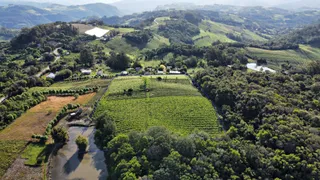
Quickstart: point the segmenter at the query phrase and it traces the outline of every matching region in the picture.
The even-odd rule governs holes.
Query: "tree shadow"
[[[78,153],[78,151],[76,152],[71,156],[73,157],[70,157],[63,167],[64,171],[67,175],[75,171],[78,167],[83,159],[84,155],[84,153]]]

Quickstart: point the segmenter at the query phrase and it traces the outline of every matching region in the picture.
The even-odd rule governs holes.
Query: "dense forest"
[[[161,127],[154,127],[145,132],[133,132],[127,135],[123,134],[115,135],[115,126],[112,118],[106,115],[98,118],[96,139],[102,147],[108,149],[107,156],[111,175],[111,179],[137,179],[137,177],[159,179],[262,179],[266,178],[275,179],[317,179],[319,175],[320,149],[319,132],[320,120],[319,115],[319,72],[310,67],[319,67],[319,63],[304,68],[304,73],[290,75],[253,73],[221,67],[204,70],[198,73],[194,78],[194,82],[218,107],[222,116],[221,122],[228,132],[224,135],[212,137],[203,132],[195,132],[186,137],[181,137]]]
[[[273,40],[271,43],[275,44],[283,42],[288,42],[294,44],[309,44],[318,47],[320,42],[320,24],[314,24],[316,25],[311,25],[303,28],[299,30],[294,31],[288,34],[283,36],[283,37],[276,40]]]
[[[192,37],[200,33],[200,32],[199,28],[195,25],[185,20],[180,20],[176,21],[167,21],[165,25],[159,27],[159,34],[164,36],[165,37],[169,38],[170,42],[173,44],[181,44],[179,43],[193,44],[193,42]]]
[[[19,31],[17,30],[9,29],[2,27],[0,27],[0,40],[9,40],[18,35],[19,33]]]

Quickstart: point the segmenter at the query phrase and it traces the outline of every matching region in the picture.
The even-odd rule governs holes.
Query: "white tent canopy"
[[[94,36],[94,35],[99,38],[103,37],[105,34],[109,32],[109,30],[103,29],[96,27],[92,29],[85,32],[85,34],[92,36]]]

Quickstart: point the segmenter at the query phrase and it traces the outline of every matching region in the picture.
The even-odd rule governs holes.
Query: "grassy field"
[[[53,147],[53,144],[47,144],[49,145],[37,143],[30,143],[22,153],[20,157],[26,159],[25,164],[26,165],[32,166],[41,165],[42,162],[47,160],[50,151]]]
[[[128,43],[125,39],[120,37],[117,37],[106,43],[106,47],[116,52],[123,52],[127,54],[133,55],[137,55],[139,50],[138,48]]]
[[[24,141],[12,141],[0,140],[0,178],[4,175],[6,171],[17,157],[21,152],[26,145],[28,143]]]
[[[0,177],[2,177],[6,171],[13,162],[25,147],[28,142],[33,134],[44,134],[47,125],[56,115],[60,111],[62,107],[70,103],[78,104],[76,103],[84,104],[88,103],[95,95],[95,93],[84,95],[75,100],[74,97],[53,97],[55,96],[48,97],[48,100],[39,104],[36,106],[30,109],[6,128],[0,132]],[[28,157],[26,164],[34,165],[37,158],[41,152],[41,147],[29,147],[29,145],[23,157]],[[29,151],[33,151],[32,153]]]
[[[118,30],[120,33],[120,35],[131,32],[135,31],[135,29],[133,28],[117,28],[105,25],[101,26],[100,27],[100,28],[110,30]]]
[[[271,67],[275,69],[279,69],[281,64],[285,63],[289,63],[293,65],[297,65],[306,63],[315,60],[320,60],[320,49],[318,48],[314,48],[310,46],[302,45],[299,46],[301,47],[297,50],[268,50],[256,48],[247,48],[247,52],[252,56],[254,56],[267,59],[270,66]]]
[[[208,20],[203,20],[199,25],[200,30],[200,34],[192,38],[197,46],[209,46],[214,42],[218,41],[225,42],[233,42],[235,41],[231,39],[226,36],[227,33],[232,33],[236,35],[240,36],[245,39],[253,40],[258,41],[266,41],[266,39],[246,29],[244,29],[237,27],[219,23]]]
[[[156,35],[154,35],[154,36],[150,42],[149,41],[145,47],[147,49],[155,49],[161,46],[162,45],[170,45],[169,39],[162,36]]]
[[[73,90],[86,88],[98,86],[103,87],[107,87],[111,80],[107,79],[89,79],[91,80],[78,81],[60,82],[50,85],[52,86],[46,87],[37,87],[31,88],[30,87],[29,92],[41,91],[54,90],[60,90],[58,89],[67,90]]]
[[[213,42],[217,41],[226,42],[235,42],[235,41],[230,39],[224,34],[214,33],[207,31],[205,31],[201,29],[199,35],[193,37],[194,42],[195,40],[195,45],[202,47],[203,46],[210,46]]]
[[[192,86],[188,77],[180,75],[175,76],[159,76],[137,77],[119,77],[112,82],[107,92],[100,102],[95,115],[96,117],[104,113],[107,113],[116,120],[117,133],[125,133],[134,130],[142,131],[152,126],[164,126],[175,132],[185,135],[196,129],[207,131],[209,133],[214,134],[219,131],[216,114],[209,100],[201,96],[197,89]],[[128,95],[124,95],[124,89],[129,89],[132,88],[133,90],[132,96]],[[162,77],[160,82],[157,77]],[[147,87],[147,91],[144,89]]]

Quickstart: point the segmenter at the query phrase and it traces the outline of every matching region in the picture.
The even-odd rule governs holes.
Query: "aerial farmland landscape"
[[[0,180],[203,180],[275,179],[280,180],[318,180],[320,176],[320,3],[309,0],[260,0],[256,1],[206,0],[156,0],[92,0],[67,1],[55,0],[40,1],[36,0],[0,0]]]

